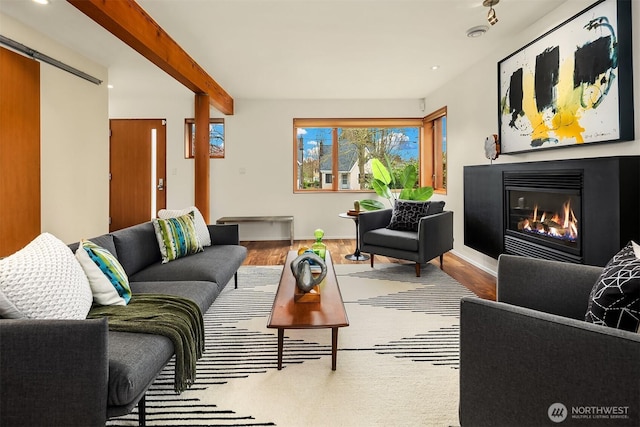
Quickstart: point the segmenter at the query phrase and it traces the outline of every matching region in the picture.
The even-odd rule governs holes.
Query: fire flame
[[[574,212],[570,206],[570,201],[566,201],[563,205],[561,214],[557,213],[542,212],[540,218],[538,218],[538,205],[534,206],[534,211],[530,218],[523,219],[518,224],[519,231],[525,231],[557,238],[574,241],[578,238],[578,222]]]

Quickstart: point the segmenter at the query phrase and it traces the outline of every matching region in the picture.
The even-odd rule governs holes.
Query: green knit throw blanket
[[[197,304],[189,299],[172,295],[158,294],[133,294],[127,306],[107,306],[93,305],[87,317],[92,319],[104,317],[108,317],[109,330],[114,331],[155,334],[166,336],[172,340],[176,356],[174,386],[175,392],[180,393],[193,384],[196,378],[196,362],[202,355],[204,351],[204,325],[202,312]]]

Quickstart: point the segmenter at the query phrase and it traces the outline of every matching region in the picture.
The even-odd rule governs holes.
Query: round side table
[[[340,213],[339,216],[340,218],[351,219],[355,222],[356,232],[356,246],[355,250],[353,254],[346,255],[345,258],[352,261],[364,261],[370,258],[368,254],[363,254],[360,252],[359,229],[359,215],[349,215],[346,213]]]

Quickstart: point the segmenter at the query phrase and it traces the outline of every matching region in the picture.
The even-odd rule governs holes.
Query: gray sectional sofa
[[[107,319],[97,320],[0,320],[0,426],[103,426],[108,418],[126,414],[139,405],[140,423],[144,426],[144,398],[146,391],[175,353],[171,339],[158,335],[108,331]],[[207,225],[213,245],[205,247],[203,252],[162,264],[160,252],[152,222],[148,222],[90,239],[115,255],[127,273],[133,293],[159,293],[186,297],[196,302],[204,314],[232,277],[237,288],[237,271],[246,257],[246,248],[239,245],[238,225]],[[70,246],[71,250],[78,248],[75,244]]]
[[[501,255],[498,263],[497,302],[468,296],[461,300],[460,356],[460,422],[462,426],[638,426],[640,418],[640,334],[585,322],[585,317],[591,291],[603,269],[599,267],[505,255]]]

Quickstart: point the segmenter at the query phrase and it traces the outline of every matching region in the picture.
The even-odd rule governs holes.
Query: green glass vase
[[[326,259],[326,245],[321,241],[324,235],[324,231],[321,229],[317,229],[313,232],[316,239],[315,243],[313,244],[311,248],[314,253],[324,260]]]

